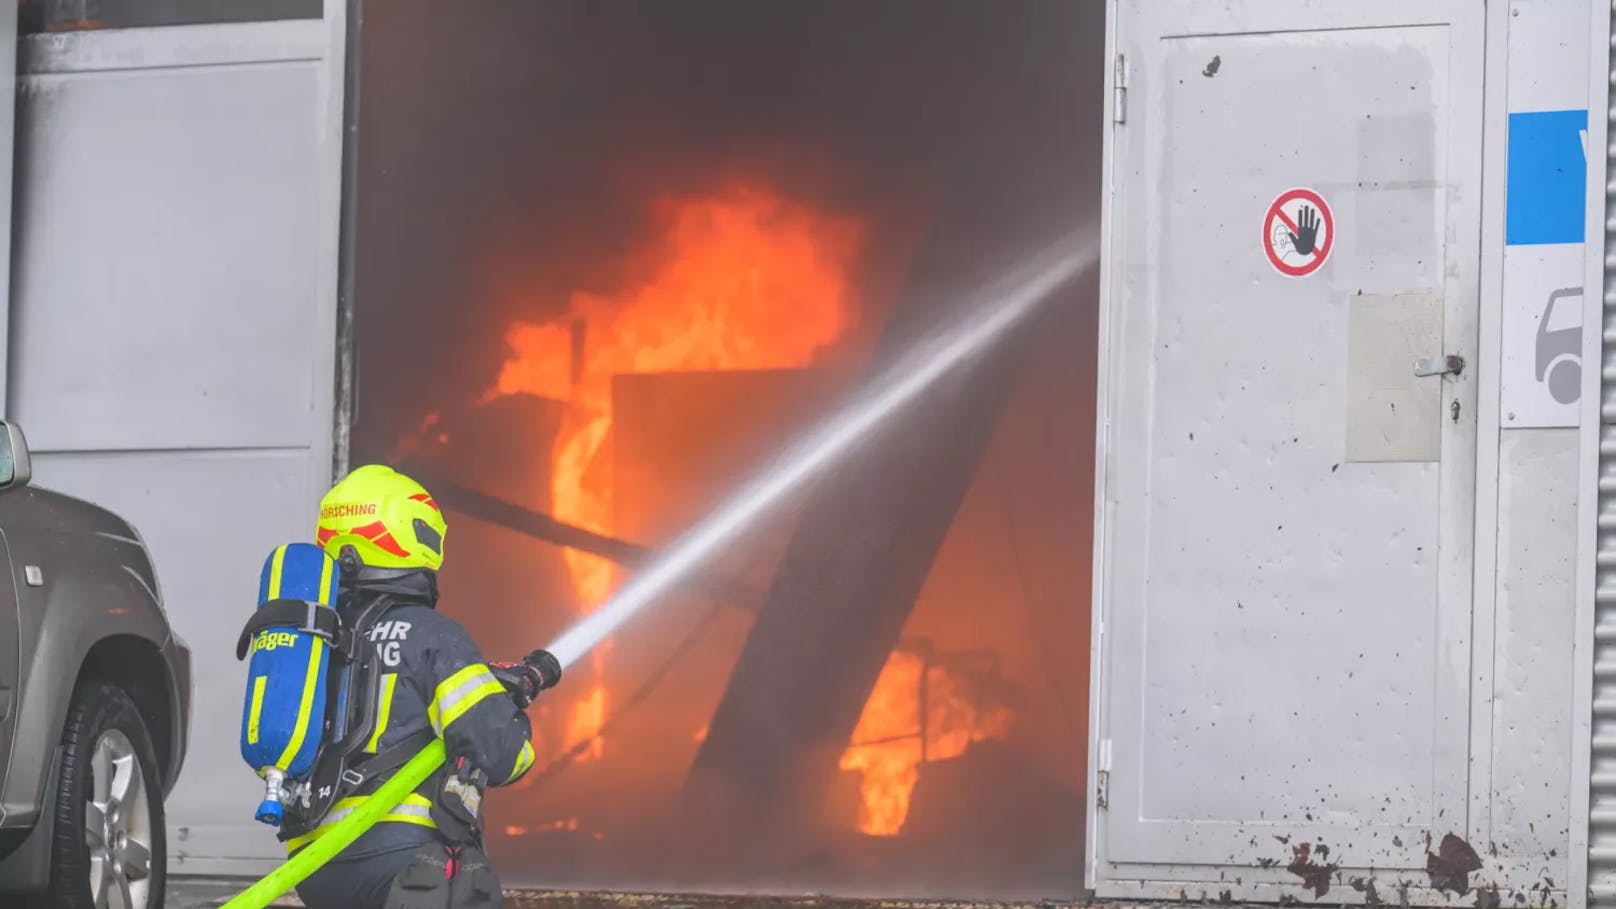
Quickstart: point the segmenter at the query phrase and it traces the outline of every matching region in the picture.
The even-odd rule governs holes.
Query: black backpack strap
[[[399,603],[390,596],[382,595],[375,597],[365,606],[346,610],[350,621],[343,623],[340,633],[333,639],[333,646],[355,663],[368,663],[370,655],[366,639],[372,628],[389,610]]]
[[[384,593],[359,606],[350,602],[343,604],[348,621],[341,621],[332,639],[334,671],[347,671],[346,732],[341,740],[323,742],[310,775],[308,804],[289,806],[278,836],[284,841],[314,830],[337,800],[374,787],[378,780],[391,775],[436,736],[426,729],[372,756],[362,751],[374,731],[381,674],[377,671],[374,647],[365,639],[374,624],[398,602]],[[259,612],[271,608],[268,603]]]
[[[330,640],[335,639],[340,631],[340,620],[335,610],[317,602],[294,599],[276,599],[263,604],[250,616],[238,638],[236,654],[238,660],[245,658],[254,636],[270,627],[292,625],[303,631]]]
[[[423,729],[384,749],[348,771],[350,775],[345,782],[352,781],[352,791],[370,790],[399,769],[431,742],[437,736],[429,729]]]

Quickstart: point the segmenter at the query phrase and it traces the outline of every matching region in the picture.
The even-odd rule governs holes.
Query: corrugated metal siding
[[[1604,275],[1599,500],[1593,700],[1588,882],[1590,900],[1602,903],[1616,901],[1616,226],[1610,221],[1616,205],[1616,147],[1607,143],[1605,263]],[[1616,33],[1611,34],[1611,77],[1616,83]],[[1616,103],[1608,109],[1608,122],[1616,128]]]

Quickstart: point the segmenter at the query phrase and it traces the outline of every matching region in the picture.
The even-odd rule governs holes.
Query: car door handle
[[[1464,361],[1462,357],[1455,355],[1448,355],[1444,357],[1430,357],[1417,361],[1414,366],[1414,376],[1423,377],[1447,375],[1459,375],[1464,367]]]

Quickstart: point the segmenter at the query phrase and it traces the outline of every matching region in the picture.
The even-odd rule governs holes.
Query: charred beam
[[[914,604],[992,436],[1039,319],[1031,319],[961,373],[943,380],[815,489],[757,620],[744,646],[686,782],[679,818],[695,835],[685,837],[678,862],[696,876],[709,861],[739,861],[743,867],[780,869],[796,850],[791,835],[810,835],[825,813],[820,809],[864,704]],[[876,349],[876,367],[894,364],[916,340],[968,313],[972,300],[949,314],[936,304],[987,276],[962,273],[961,262],[982,261],[960,246],[979,234],[967,228],[930,242]]]
[[[591,531],[562,521],[552,516],[455,483],[444,477],[409,468],[412,475],[428,488],[443,507],[481,521],[508,529],[548,543],[592,554],[630,568],[639,567],[655,555],[655,548]],[[709,574],[691,577],[689,584],[692,589],[727,604],[750,610],[763,598],[761,592],[739,581]]]

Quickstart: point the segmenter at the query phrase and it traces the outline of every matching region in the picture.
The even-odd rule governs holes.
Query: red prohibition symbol
[[[1327,202],[1314,190],[1303,188],[1293,188],[1279,195],[1269,206],[1264,220],[1262,243],[1269,262],[1280,273],[1290,277],[1303,277],[1316,271],[1327,259],[1333,246],[1334,234],[1333,214]]]

